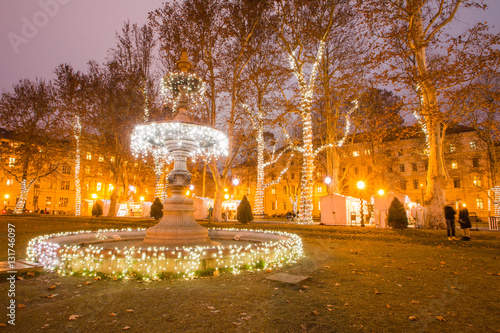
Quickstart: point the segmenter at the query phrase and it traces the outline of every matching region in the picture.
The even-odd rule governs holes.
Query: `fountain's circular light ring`
[[[298,235],[275,231],[218,228],[209,230],[209,236],[218,239],[233,239],[237,236],[242,241],[250,241],[245,245],[215,246],[211,245],[168,248],[160,247],[137,248],[133,247],[114,247],[113,242],[117,239],[121,241],[139,239],[145,235],[145,229],[131,229],[69,232],[36,237],[30,241],[27,251],[30,260],[41,263],[45,268],[53,270],[58,266],[63,271],[83,271],[90,275],[98,272],[120,277],[124,277],[134,271],[154,277],[163,272],[173,272],[191,275],[197,270],[210,266],[214,268],[231,268],[235,270],[244,265],[256,265],[259,261],[263,260],[268,264],[280,265],[285,262],[293,261],[303,256],[302,240]]]
[[[195,157],[199,155],[208,156],[227,156],[228,152],[228,138],[224,133],[209,126],[180,122],[155,122],[142,125],[137,125],[132,133],[131,144],[132,151],[137,155],[147,155],[153,152],[167,155],[174,150],[178,149],[180,144],[190,152],[191,156]]]

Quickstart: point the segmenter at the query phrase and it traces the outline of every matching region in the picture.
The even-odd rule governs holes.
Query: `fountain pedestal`
[[[136,245],[140,247],[162,247],[183,246],[206,245],[216,245],[219,244],[210,240],[208,234],[208,229],[201,226],[194,220],[194,201],[185,195],[191,180],[191,175],[186,166],[187,159],[192,146],[189,142],[183,141],[180,145],[178,141],[172,149],[172,155],[174,159],[174,167],[168,177],[169,182],[172,195],[164,203],[163,216],[159,223],[154,226],[147,229],[144,241]]]

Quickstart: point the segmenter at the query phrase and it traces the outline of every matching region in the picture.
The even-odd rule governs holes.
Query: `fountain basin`
[[[47,269],[53,270],[58,269],[61,273],[81,272],[87,275],[94,275],[102,273],[121,278],[136,274],[153,278],[157,277],[163,273],[173,273],[187,275],[194,275],[196,271],[208,269],[233,269],[237,270],[244,266],[253,266],[262,261],[268,264],[280,265],[300,258],[303,254],[301,238],[294,234],[272,231],[232,229],[209,229],[209,237],[222,245],[161,247],[137,247],[133,244],[141,244],[146,234],[146,229],[124,229],[120,230],[85,231],[42,236],[32,239],[28,247],[28,255],[30,260],[40,263]]]

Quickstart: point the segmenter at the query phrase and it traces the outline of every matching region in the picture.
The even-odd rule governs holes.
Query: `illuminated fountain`
[[[259,262],[279,264],[302,256],[302,242],[298,236],[281,232],[232,229],[208,229],[201,226],[194,220],[194,201],[185,195],[191,180],[191,175],[186,166],[188,157],[215,157],[227,155],[228,140],[225,134],[209,126],[193,123],[187,114],[188,101],[201,100],[204,90],[204,84],[197,76],[188,72],[191,66],[187,58],[187,53],[183,51],[181,59],[176,63],[181,72],[171,73],[163,79],[163,87],[173,95],[174,109],[178,112],[172,121],[155,122],[136,126],[132,136],[132,150],[138,155],[152,154],[163,157],[169,156],[174,162],[174,166],[168,177],[169,187],[172,194],[164,203],[163,217],[156,225],[147,229],[130,230],[106,230],[95,232],[62,233],[55,235],[37,237],[31,241],[28,250],[29,259],[44,264],[45,268],[54,269],[58,268],[62,273],[78,271],[92,276],[99,272],[118,277],[127,277],[136,273],[153,277],[165,272],[174,273],[192,274],[196,271],[211,268],[231,268],[236,270],[243,265],[255,265]]]

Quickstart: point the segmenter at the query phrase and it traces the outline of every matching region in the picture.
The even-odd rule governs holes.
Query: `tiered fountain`
[[[191,175],[186,166],[187,157],[227,155],[228,141],[225,134],[209,126],[193,123],[187,114],[188,100],[203,95],[203,83],[196,75],[188,73],[191,65],[187,58],[187,53],[183,51],[181,60],[177,62],[180,72],[168,74],[163,80],[164,88],[169,89],[174,96],[177,113],[172,121],[155,122],[137,126],[132,135],[132,148],[139,156],[150,153],[173,158],[174,166],[168,178],[172,195],[164,203],[163,217],[158,224],[147,229],[130,230],[105,230],[96,232],[86,231],[37,237],[31,241],[28,250],[29,259],[43,264],[48,269],[59,269],[62,273],[79,271],[83,274],[94,275],[98,272],[104,273],[117,277],[126,277],[136,273],[153,277],[165,272],[192,274],[196,271],[208,268],[238,268],[245,265],[254,265],[261,261],[278,264],[286,261],[293,260],[302,255],[302,243],[299,237],[292,234],[268,231],[256,231],[237,229],[206,229],[196,222],[193,215],[194,209],[193,200],[184,196],[191,181]]]

